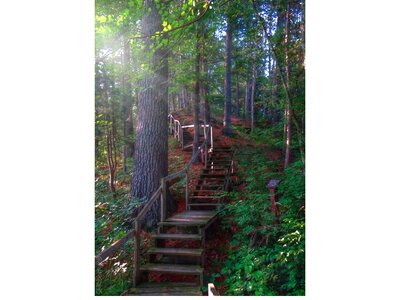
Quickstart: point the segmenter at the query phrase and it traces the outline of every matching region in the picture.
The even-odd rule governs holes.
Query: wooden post
[[[211,148],[213,148],[213,129],[211,125],[210,126],[210,132],[211,132],[210,136],[211,140]]]
[[[208,155],[207,151],[208,153],[207,141],[207,137],[206,135],[205,140],[204,159],[204,166],[207,167],[207,153]]]
[[[186,210],[190,209],[189,208],[188,204],[189,200],[189,167],[186,172],[186,183],[185,196],[186,206]]]
[[[279,218],[279,213],[276,207],[275,190],[280,180],[273,179],[268,182],[267,187],[268,188],[270,193],[271,211],[274,215],[275,213],[276,218]]]
[[[161,222],[164,222],[166,218],[167,208],[167,203],[166,198],[167,190],[166,183],[164,178],[161,178],[161,188],[162,186],[161,193],[161,203],[160,207],[161,211]]]
[[[133,286],[136,287],[139,282],[140,278],[140,225],[139,221],[135,220],[134,225],[134,267],[133,282]]]
[[[183,130],[182,126],[178,126],[180,127],[181,141],[182,145],[182,149],[184,149],[184,139]]]

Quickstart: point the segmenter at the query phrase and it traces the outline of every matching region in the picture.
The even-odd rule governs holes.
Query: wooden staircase
[[[229,179],[232,169],[233,149],[220,147],[210,150],[207,164],[202,170],[196,181],[195,187],[190,193],[189,200],[186,205],[186,210],[175,214],[164,221],[158,223],[157,230],[152,235],[154,246],[149,249],[145,255],[147,261],[144,265],[140,265],[141,281],[136,287],[127,291],[124,295],[202,295],[201,287],[205,285],[203,278],[205,259],[206,230],[216,219],[229,187]],[[152,273],[159,274],[172,274],[174,278],[178,278],[175,282],[168,281],[159,283],[149,282]],[[193,282],[180,282],[178,276],[193,276]]]

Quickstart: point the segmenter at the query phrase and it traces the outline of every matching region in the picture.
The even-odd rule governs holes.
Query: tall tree
[[[257,74],[256,73],[256,62],[255,57],[253,60],[252,75],[251,95],[251,99],[250,103],[251,109],[251,132],[253,132],[254,128],[254,104],[255,98],[254,100],[255,95],[256,79]]]
[[[244,112],[244,116],[246,127],[249,120],[250,105],[250,101],[251,95],[250,97],[251,91],[251,85],[249,80],[246,80],[246,87],[244,104],[245,104]]]
[[[132,111],[132,102],[133,104],[132,95],[132,85],[130,79],[131,70],[130,66],[131,66],[130,62],[131,58],[130,51],[130,45],[129,40],[124,40],[123,55],[123,63],[124,69],[122,86],[123,84],[123,97],[124,103],[123,107],[124,129],[124,140],[125,138],[123,149],[123,171],[126,172],[127,170],[127,160],[133,156],[133,148],[134,144],[131,137],[133,132]]]
[[[223,123],[224,127],[224,133],[229,136],[232,134],[231,123],[231,115],[232,101],[231,84],[232,56],[232,21],[229,15],[227,18],[226,42],[225,57],[225,77],[224,90],[225,94],[224,117]]]
[[[205,24],[205,20],[201,20],[200,23],[201,34],[200,55],[200,77],[199,86],[200,92],[201,114],[201,118],[205,124],[209,124],[211,119],[210,114],[210,107],[208,99],[208,84],[207,86],[208,81],[207,77],[208,77],[206,56],[206,47],[207,33]]]
[[[287,168],[289,164],[291,151],[290,152],[291,142],[291,128],[292,110],[290,105],[287,102],[285,106],[286,125],[286,129],[285,133],[286,137],[286,148],[285,153],[284,168]],[[284,46],[285,64],[286,79],[287,85],[287,89],[290,90],[290,84],[289,61],[288,54],[289,48],[289,19],[290,5],[288,1],[285,14],[285,44]]]
[[[195,78],[194,82],[193,107],[193,119],[194,125],[193,148],[193,155],[196,153],[199,145],[199,125],[200,103],[200,62],[201,58],[200,47],[200,41],[201,37],[200,30],[197,23],[195,27],[196,32],[195,49],[195,66],[194,70]]]
[[[146,56],[144,61],[147,68],[144,72],[138,97],[136,132],[136,139],[134,155],[134,169],[131,188],[131,196],[137,198],[150,197],[160,184],[160,179],[168,174],[168,134],[167,123],[168,105],[167,101],[168,89],[168,74],[167,55],[165,47],[161,43],[161,38],[155,34],[162,31],[161,17],[158,11],[155,0],[144,0],[144,13],[142,19],[142,36],[144,37],[145,53],[151,54]],[[158,210],[156,206],[150,221],[155,222]]]

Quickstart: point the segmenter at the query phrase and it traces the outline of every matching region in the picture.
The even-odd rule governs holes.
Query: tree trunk
[[[251,102],[251,132],[253,132],[254,128],[254,101],[255,93],[256,75],[256,61],[254,58],[253,65],[252,83]]]
[[[239,90],[239,73],[237,73],[236,76],[236,117],[239,118],[240,118],[240,110],[239,95],[240,97]]]
[[[127,171],[127,159],[133,156],[133,141],[131,141],[131,136],[133,132],[132,113],[132,87],[129,74],[131,73],[130,66],[130,58],[131,60],[130,51],[130,44],[128,41],[124,41],[123,66],[124,64],[123,87],[123,92],[124,106],[123,104],[124,114],[123,116],[124,120],[124,135],[123,158],[123,172],[126,173]]]
[[[245,121],[245,127],[247,126],[249,119],[250,101],[250,97],[251,87],[250,82],[248,79],[246,82],[245,105],[244,117]]]
[[[232,65],[231,61],[232,51],[232,28],[231,21],[228,17],[227,20],[226,43],[225,66],[225,95],[224,118],[223,123],[224,129],[224,133],[228,136],[232,135],[231,122],[231,73]]]
[[[192,155],[194,155],[197,151],[199,144],[199,121],[200,99],[200,78],[199,80],[200,74],[200,55],[201,57],[200,50],[200,36],[199,32],[197,32],[196,37],[196,52],[195,67],[195,71],[194,69],[195,76],[193,100],[193,115],[194,127],[193,146],[192,151],[193,149]],[[197,159],[194,161],[197,162]],[[199,30],[198,28],[196,29]],[[198,27],[198,23],[197,26]]]
[[[168,128],[167,123],[168,105],[167,101],[168,89],[167,79],[168,75],[167,54],[165,47],[158,47],[159,41],[150,38],[149,36],[154,35],[156,31],[162,31],[161,17],[160,16],[154,0],[144,0],[144,5],[145,11],[151,11],[143,15],[142,20],[142,35],[146,36],[145,41],[146,50],[144,54],[150,54],[144,58],[144,63],[149,64],[149,71],[144,73],[139,93],[137,109],[136,136],[134,159],[134,169],[131,188],[131,196],[140,199],[146,197],[147,201],[160,185],[160,179],[168,174]],[[153,208],[151,216],[146,218],[148,224],[155,224],[159,213],[158,204]],[[156,50],[149,50],[152,44]]]
[[[291,140],[291,120],[292,112],[289,103],[287,103],[286,106],[286,146],[284,166],[285,170],[287,168],[290,162],[290,158],[291,150],[290,152]],[[289,35],[289,13],[290,9],[289,2],[288,2],[286,11],[285,24],[285,45],[284,50],[285,48],[285,67],[286,75],[287,89],[290,90],[290,80],[288,51],[289,43],[288,39]]]
[[[206,57],[206,41],[207,35],[205,26],[204,21],[200,20],[201,37],[200,60],[200,87],[200,93],[201,113],[200,115],[205,125],[210,123],[210,111],[209,102],[207,96],[207,82],[208,82],[207,78],[208,74],[207,70],[208,70],[207,66]]]

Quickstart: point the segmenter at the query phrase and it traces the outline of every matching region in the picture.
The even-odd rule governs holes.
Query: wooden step
[[[223,186],[224,185],[211,185],[205,184],[207,185],[196,185],[196,189],[198,189],[202,187],[213,188],[215,188],[215,191],[224,191]]]
[[[174,221],[160,222],[159,221],[158,226],[172,226],[183,227],[198,226],[202,226],[206,224],[208,222],[204,221],[200,220],[201,221],[195,220],[188,220],[186,221]]]
[[[222,204],[218,203],[190,203],[188,204],[191,208],[191,206],[219,206]]]
[[[223,159],[225,160],[219,159],[213,159],[213,157],[211,157],[208,162],[208,163],[212,164],[211,163],[230,163],[232,162],[231,158],[230,160]]]
[[[159,234],[154,234],[151,236],[155,239],[164,239],[181,240],[202,240],[202,236],[198,234],[174,234],[163,233]]]
[[[167,264],[149,263],[140,267],[141,272],[142,271],[155,272],[164,273],[168,273],[186,275],[202,275],[203,273],[203,268],[197,265],[189,265]]]
[[[208,176],[203,176],[201,174],[199,180],[205,181],[203,180],[209,180],[224,181],[226,176],[223,174],[220,174],[224,176],[221,176],[216,177]],[[213,175],[215,174],[210,174]]]
[[[227,175],[223,174],[201,174],[200,177],[203,178],[203,177],[206,178],[223,178]]]
[[[233,152],[235,151],[231,148],[219,148],[221,147],[216,148],[214,147],[212,151],[213,152]]]
[[[203,172],[208,171],[206,172],[211,171],[224,171],[227,169],[225,168],[217,167],[219,168],[203,168],[202,170]]]
[[[198,196],[198,195],[196,196],[191,196],[190,199],[208,199],[212,200],[214,199],[218,200],[225,197],[225,195],[204,195]]]
[[[220,183],[219,184],[223,185],[225,181],[225,178],[200,178],[198,182],[200,184],[207,183],[211,184],[210,183],[216,184]]]
[[[220,156],[229,157],[233,157],[233,154],[228,152],[210,152],[210,156],[213,157],[213,156],[217,156],[222,157]]]
[[[227,168],[231,165],[231,161],[227,162],[213,161],[215,162],[211,161],[208,161],[206,167],[207,168],[217,167],[220,168]]]
[[[153,282],[148,282],[144,283],[140,283],[136,288],[132,288],[128,290],[121,295],[126,296],[202,296],[201,288],[198,284],[194,283],[190,283],[184,282],[185,283],[173,282],[163,282],[159,283]]]
[[[203,194],[205,196],[209,196],[214,195],[218,196],[226,194],[225,193],[225,192],[221,190],[216,190],[210,189],[212,190],[203,189],[205,190],[198,189],[192,191],[192,195],[197,194],[197,195],[194,196],[199,196],[198,194]]]
[[[185,256],[199,257],[203,254],[203,249],[201,248],[152,248],[148,250],[147,254],[161,254],[166,255]]]

